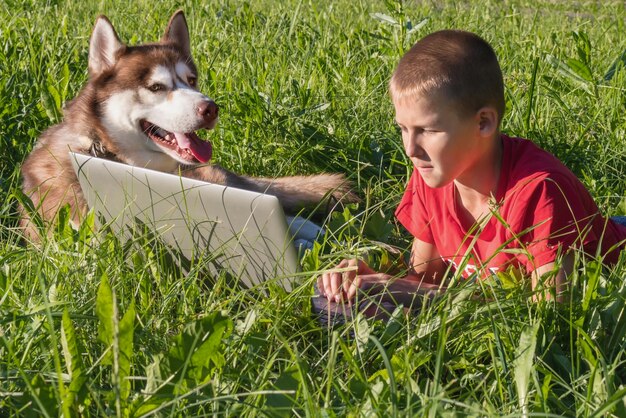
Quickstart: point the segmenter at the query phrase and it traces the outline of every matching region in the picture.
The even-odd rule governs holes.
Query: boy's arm
[[[430,284],[438,286],[441,282],[446,270],[446,266],[435,245],[425,242],[415,238],[412,247],[407,278],[413,280],[418,281],[423,284]]]
[[[561,262],[560,267],[556,273],[552,273],[556,266],[555,262],[548,263],[535,269],[532,273],[532,287],[533,291],[537,291],[537,287],[542,277],[546,274],[555,274],[552,278],[543,282],[544,288],[549,292],[541,293],[534,293],[533,297],[535,301],[545,298],[545,300],[550,300],[552,297],[551,289],[555,289],[556,301],[559,302],[564,302],[566,293],[568,291],[569,287],[568,277],[573,270],[574,262],[574,255],[570,252],[563,257]]]
[[[392,280],[390,287],[395,291],[410,293],[436,291],[440,290],[439,285],[445,271],[445,265],[434,245],[415,238],[412,246],[409,270],[406,277],[398,277],[383,273],[376,272],[363,261],[354,259],[350,260],[344,259],[333,269],[322,274],[318,279],[318,289],[322,295],[337,302],[342,301],[350,301],[356,294],[358,289],[369,285],[386,283]]]

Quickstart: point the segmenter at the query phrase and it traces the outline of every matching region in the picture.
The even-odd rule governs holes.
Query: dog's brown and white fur
[[[329,195],[339,199],[355,200],[344,177],[337,174],[326,174],[269,179],[240,176],[216,165],[207,164],[212,152],[210,143],[201,140],[194,132],[200,129],[214,129],[218,119],[218,107],[213,101],[196,89],[197,69],[192,61],[188,28],[183,12],[178,10],[171,18],[161,42],[128,47],[122,43],[108,19],[101,15],[97,20],[90,40],[88,81],[75,99],[67,104],[64,114],[64,120],[43,133],[22,166],[23,188],[45,221],[51,221],[60,207],[69,203],[73,222],[79,223],[86,210],[86,204],[77,179],[70,162],[69,151],[92,155],[165,172],[182,173],[186,176],[212,182],[276,195],[287,211],[293,211],[308,205],[315,205]],[[26,211],[22,210],[22,226],[27,236],[37,240],[38,233]]]

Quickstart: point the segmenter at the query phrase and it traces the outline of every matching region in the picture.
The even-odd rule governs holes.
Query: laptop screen
[[[292,289],[294,276],[299,270],[298,259],[281,205],[276,197],[235,188],[210,183],[71,152],[71,159],[89,207],[95,211],[102,223],[131,240],[139,234],[148,234],[162,241],[175,254],[182,256],[196,266],[200,263],[207,267],[212,274],[226,274],[241,281],[246,287],[251,287],[269,280],[274,280],[288,291]]]

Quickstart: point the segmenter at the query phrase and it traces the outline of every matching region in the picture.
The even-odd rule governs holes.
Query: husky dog
[[[178,10],[171,18],[160,42],[129,47],[122,43],[109,20],[104,15],[97,18],[90,41],[88,64],[89,75],[88,81],[76,98],[69,102],[64,112],[64,120],[44,132],[22,166],[23,190],[45,222],[51,221],[60,207],[69,203],[73,222],[79,223],[87,208],[79,183],[70,163],[69,151],[105,158],[128,164],[166,172],[181,173],[185,176],[210,182],[276,195],[287,212],[293,212],[304,207],[319,204],[325,197],[353,201],[357,198],[349,191],[349,185],[344,176],[337,174],[325,174],[276,178],[257,178],[238,175],[216,165],[208,164],[213,153],[210,142],[201,140],[195,132],[201,129],[213,130],[218,120],[218,105],[196,89],[198,72],[191,55],[189,31],[183,12]],[[38,240],[38,233],[26,210],[22,209],[21,223],[26,236]]]

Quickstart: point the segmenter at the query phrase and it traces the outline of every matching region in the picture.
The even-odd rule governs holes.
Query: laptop
[[[139,234],[151,234],[165,244],[170,251],[182,260],[194,261],[194,265],[205,264],[212,274],[225,274],[249,288],[273,279],[287,291],[292,291],[299,268],[298,257],[282,206],[275,196],[219,185],[85,155],[70,152],[71,160],[89,207],[95,211],[100,226],[106,226],[127,239],[132,239]]]

